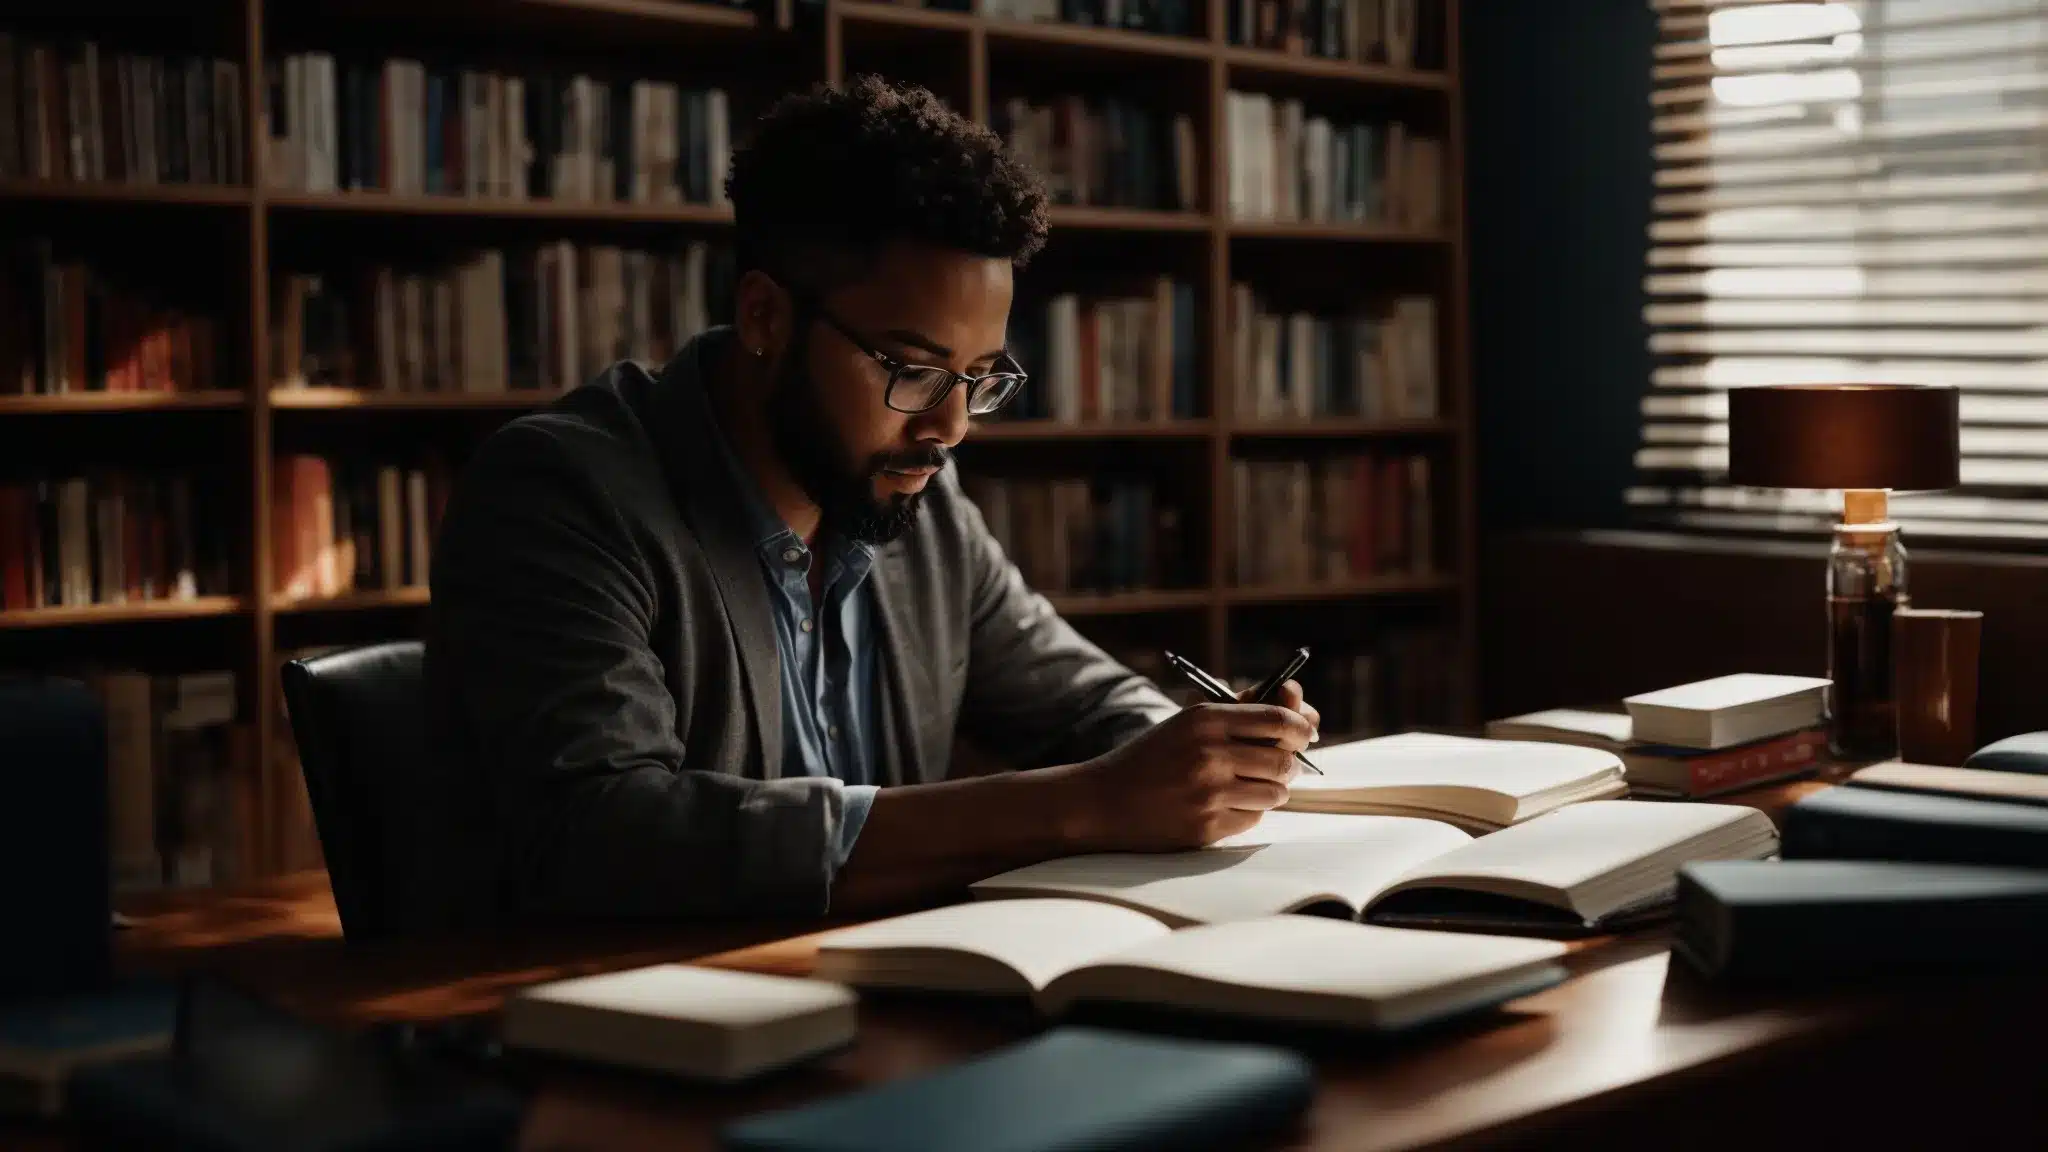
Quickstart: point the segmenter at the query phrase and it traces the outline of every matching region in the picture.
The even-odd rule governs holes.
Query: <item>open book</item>
[[[1733,805],[1590,800],[1479,838],[1440,822],[1412,818],[1269,813],[1253,831],[1198,850],[1170,853],[1104,853],[1055,859],[989,877],[970,886],[976,898],[1071,897],[1119,905],[1146,913],[1169,925],[1220,923],[1292,912],[1393,923],[1486,928],[1493,931],[1568,934],[1617,929],[1668,914],[1679,866],[1691,860],[1768,857],[1778,849],[1775,828],[1759,810]]]
[[[1309,916],[1279,916],[1173,930],[1152,917],[1115,905],[1072,899],[1023,899],[947,906],[829,933],[820,945],[814,976],[861,987],[1026,997],[1047,1017],[1058,1017],[1081,1003],[1103,1003],[1371,1030],[1396,1030],[1502,1003],[1560,982],[1563,947],[1556,942],[1384,928]]]
[[[1610,751],[1567,744],[1484,739],[1429,733],[1411,732],[1311,749],[1325,775],[1299,775],[1290,786],[1289,810],[1308,812],[1420,816],[1450,822],[1477,833],[1503,828],[1573,803],[1625,795],[1627,787],[1623,762]]]

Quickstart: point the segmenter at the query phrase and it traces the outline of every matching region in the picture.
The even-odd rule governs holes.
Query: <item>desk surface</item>
[[[1662,1132],[1671,1132],[1670,1091],[1696,1102],[1706,1069],[1713,1085],[1784,1078],[1773,1070],[1788,1056],[1812,1075],[1812,1052],[1860,1047],[1884,1005],[1867,995],[1737,997],[1700,986],[1670,960],[1661,933],[1585,941],[1573,949],[1569,982],[1511,1005],[1502,1015],[1393,1047],[1358,1041],[1322,1042],[1314,1049],[1323,1083],[1306,1128],[1283,1148],[1366,1149],[1429,1147],[1546,1132],[1562,1140],[1586,1123],[1609,1123],[1630,1109],[1661,1114]],[[213,970],[317,1017],[347,1022],[442,1019],[492,1011],[515,987],[569,975],[676,959],[790,975],[809,972],[820,927],[765,924],[582,935],[566,940],[344,948],[325,878],[316,872],[230,893],[157,897],[134,904],[137,925],[123,933],[123,962],[144,970]],[[710,1090],[584,1068],[547,1066],[530,1107],[525,1148],[709,1148],[720,1120],[937,1067],[1018,1038],[1034,1026],[1019,1008],[904,998],[864,1002],[858,1043],[830,1059],[743,1090]],[[1774,813],[1796,797],[1827,785],[1812,779],[1731,798]]]

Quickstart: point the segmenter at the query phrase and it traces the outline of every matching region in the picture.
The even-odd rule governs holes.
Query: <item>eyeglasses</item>
[[[894,410],[912,414],[929,410],[944,401],[956,385],[967,388],[969,414],[984,415],[998,411],[1014,397],[1029,376],[1007,352],[998,358],[995,372],[974,376],[962,375],[940,367],[912,364],[879,351],[837,319],[813,297],[802,296],[799,301],[863,353],[890,372],[884,402]]]

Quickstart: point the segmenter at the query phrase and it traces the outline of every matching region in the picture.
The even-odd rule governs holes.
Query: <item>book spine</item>
[[[1688,793],[1695,797],[1725,793],[1786,775],[1814,763],[1824,747],[1824,732],[1815,729],[1798,732],[1772,741],[1732,751],[1699,758],[1688,765]]]

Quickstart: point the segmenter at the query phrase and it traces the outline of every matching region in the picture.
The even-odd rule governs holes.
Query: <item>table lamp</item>
[[[1845,759],[1885,759],[1895,754],[1896,737],[1891,645],[1893,611],[1909,602],[1906,555],[1896,523],[1888,518],[1889,491],[1951,488],[1959,482],[1959,393],[1948,385],[1844,384],[1738,386],[1729,390],[1729,483],[1750,487],[1843,490],[1843,516],[1834,529],[1826,580],[1828,611],[1828,739],[1832,754]]]

